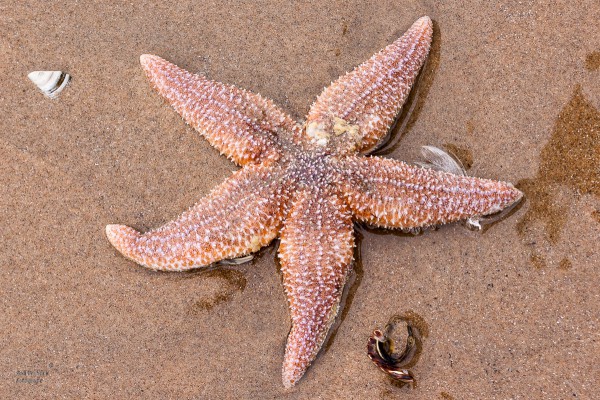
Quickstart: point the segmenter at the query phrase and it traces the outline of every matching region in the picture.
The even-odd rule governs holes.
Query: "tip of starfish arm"
[[[433,33],[433,23],[429,16],[423,16],[413,23],[413,25],[410,29],[417,29],[415,30],[426,32],[426,36],[428,37],[428,41],[430,41]]]
[[[496,202],[491,205],[491,207],[482,214],[488,216],[502,211],[504,213],[508,212],[518,205],[522,199],[524,195],[520,190],[516,188],[511,184],[507,182],[497,182],[496,184],[499,189],[498,194],[499,196]]]
[[[413,24],[410,30],[414,30],[422,32],[425,32],[427,39],[430,43],[433,33],[433,23],[430,17],[428,16],[423,16],[413,23]]]
[[[508,182],[499,182],[501,188],[504,195],[504,207],[512,205],[521,201],[524,195],[523,192],[518,189],[512,184]]]
[[[282,381],[285,388],[289,389],[293,388],[298,381],[304,374],[304,370],[300,370],[291,366],[286,366],[285,364],[282,373]]]
[[[508,206],[514,206],[520,203],[524,196],[523,192],[516,188],[511,184],[509,184],[511,189],[511,200]]]
[[[428,16],[423,16],[419,18],[415,23],[426,24],[431,25],[432,23],[432,21],[430,17]]]
[[[155,55],[149,54],[142,54],[140,57],[140,63],[144,69],[144,70],[148,70],[154,62],[162,60],[161,58]]]
[[[516,188],[511,184],[513,190],[514,202],[519,201],[523,198],[524,194],[523,192]]]
[[[321,346],[322,340],[313,337],[304,330],[293,326],[288,337],[282,370],[282,381],[285,388],[289,389],[295,386],[298,381],[302,378],[314,359]],[[324,328],[325,334],[329,328]]]
[[[125,255],[128,255],[128,250],[131,246],[133,242],[136,238],[140,236],[139,232],[132,228],[125,225],[111,224],[112,225],[107,225],[105,229],[106,235],[109,241],[117,250]]]

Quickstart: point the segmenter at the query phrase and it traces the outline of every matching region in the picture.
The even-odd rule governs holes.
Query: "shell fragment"
[[[62,71],[33,71],[28,74],[28,78],[38,87],[45,96],[52,99],[56,98],[61,91],[66,87],[70,79],[70,75]]]

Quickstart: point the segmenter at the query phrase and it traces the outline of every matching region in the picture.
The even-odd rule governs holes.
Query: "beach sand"
[[[199,1],[155,2],[17,2],[0,4],[0,186],[1,234],[0,397],[7,399],[106,398],[123,399],[303,398],[396,399],[590,399],[597,396],[600,377],[600,286],[598,244],[600,233],[600,4],[591,0],[576,2],[554,0],[509,2],[457,1],[301,2]],[[312,366],[294,390],[283,389],[281,368],[290,319],[273,246],[265,249],[249,264],[185,273],[151,273],[124,258],[113,249],[103,233],[106,223],[123,223],[146,231],[178,216],[237,169],[199,136],[151,89],[138,63],[141,53],[157,54],[191,71],[264,94],[296,118],[302,118],[323,87],[397,38],[422,14],[435,20],[434,40],[429,58],[384,155],[398,160],[415,161],[423,144],[449,148],[467,164],[469,175],[513,182],[527,194],[525,203],[509,217],[478,233],[455,224],[412,237],[384,232],[361,231],[360,262],[355,269],[338,326]],[[383,327],[392,315],[408,313],[421,317],[428,328],[420,358],[412,370],[418,382],[415,388],[395,386],[366,356],[366,342],[373,329]],[[65,70],[73,79],[56,100],[46,99],[26,77],[33,70]]]

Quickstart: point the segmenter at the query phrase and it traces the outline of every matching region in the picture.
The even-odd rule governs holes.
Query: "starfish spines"
[[[130,254],[129,247],[129,243],[133,242],[140,236],[139,232],[129,226],[116,224],[111,224],[106,226],[105,233],[110,243],[121,253],[128,258],[132,258]]]
[[[223,259],[240,257],[256,251],[271,242],[279,233],[284,214],[285,199],[287,191],[280,169],[266,165],[250,165],[236,172],[220,186],[178,218],[154,230],[141,234],[128,227],[110,225],[107,229],[107,235],[112,244],[127,257],[150,269],[179,271],[204,266]]]
[[[374,157],[360,157],[352,156],[344,161],[345,180],[342,191],[356,219],[381,227],[408,229],[455,222],[476,215],[487,215],[501,210],[521,199],[522,193],[509,183],[472,177],[460,176],[411,165],[399,161]]]
[[[292,321],[292,328],[288,337],[282,373],[284,386],[291,387],[300,379],[316,356],[336,315],[353,256],[354,238],[353,234],[352,215],[341,199],[333,194],[324,195],[318,192],[305,191],[296,195],[282,230],[279,251],[283,279]]]
[[[207,140],[223,154],[239,165],[260,162],[267,159],[279,158],[280,151],[277,135],[299,136],[299,128],[293,119],[274,105],[273,102],[258,95],[236,87],[210,80],[200,75],[193,74],[157,56],[151,55],[142,55],[140,61],[150,81],[158,92],[167,100],[184,119],[188,123],[204,136]]]
[[[428,53],[432,37],[432,23],[429,17],[422,17],[414,23],[404,35],[325,89],[312,106],[307,117],[307,135],[319,144],[319,140],[332,130],[336,133],[320,143],[326,145],[328,141],[333,142],[332,146],[351,152],[367,150],[380,141],[386,134],[407,97],[411,87]]]

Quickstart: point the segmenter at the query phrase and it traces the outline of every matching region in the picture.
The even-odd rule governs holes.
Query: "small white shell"
[[[52,99],[56,98],[61,91],[66,87],[70,79],[70,75],[62,71],[34,71],[28,74],[28,78],[41,90],[44,95]]]
[[[225,259],[218,262],[218,264],[225,265],[238,265],[243,264],[250,261],[255,257],[251,254],[249,255],[237,258],[229,259]]]
[[[460,161],[456,159],[446,152],[434,146],[422,146],[421,151],[422,156],[425,161],[415,163],[422,167],[451,173],[456,175],[467,176],[466,170]]]

